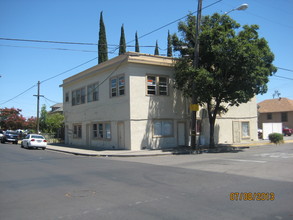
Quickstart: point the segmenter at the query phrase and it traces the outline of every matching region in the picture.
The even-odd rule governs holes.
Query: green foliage
[[[62,127],[64,122],[64,117],[63,115],[59,113],[49,114],[46,110],[46,105],[43,105],[41,109],[41,113],[39,125],[40,125],[40,130],[43,132],[52,133],[56,133],[58,129]]]
[[[99,32],[98,49],[98,62],[99,64],[103,62],[108,60],[108,50],[106,36],[106,32],[104,23],[103,18],[103,12],[101,12],[100,15],[100,28]]]
[[[119,43],[119,55],[121,55],[125,53],[126,53],[126,43],[124,29],[124,25],[122,25],[121,28],[120,45]]]
[[[204,16],[201,22],[201,31],[199,34],[199,68],[195,69],[193,66],[195,42],[194,38],[195,34],[196,18],[190,14],[185,22],[180,22],[178,28],[181,38],[174,34],[172,39],[174,50],[180,52],[181,56],[175,66],[175,87],[183,92],[184,96],[191,97],[193,93],[196,97],[197,103],[206,105],[208,112],[210,123],[210,130],[213,132],[216,116],[222,111],[228,111],[227,104],[224,106],[220,103],[229,103],[229,106],[236,106],[247,102],[257,94],[264,94],[267,90],[267,84],[271,75],[276,72],[276,68],[272,64],[274,56],[264,38],[258,38],[258,25],[244,26],[239,31],[240,25],[228,16],[215,13],[213,16]],[[195,89],[192,89],[192,83],[195,83]],[[213,142],[213,137],[211,137],[209,142]]]
[[[278,144],[284,143],[283,136],[282,134],[278,133],[273,133],[269,134],[269,140],[273,143],[277,145]]]
[[[154,55],[159,55],[159,52],[158,41],[156,41],[156,45],[154,53]]]
[[[140,52],[139,46],[138,35],[136,31],[135,38],[135,52],[139,52],[138,53]]]
[[[55,114],[48,114],[46,122],[47,124],[47,128],[46,132],[51,133],[56,133],[58,129],[62,127],[64,122],[64,116],[62,114],[58,113],[53,113]]]

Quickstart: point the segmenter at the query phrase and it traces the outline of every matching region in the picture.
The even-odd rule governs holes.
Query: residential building
[[[89,146],[94,149],[126,149],[133,150],[167,148],[175,147],[181,145],[188,145],[190,141],[189,129],[190,121],[189,100],[183,97],[180,91],[176,90],[173,83],[174,63],[174,58],[128,52],[70,77],[64,80],[62,85],[63,89],[64,101],[63,107],[65,119],[65,143],[74,145]],[[219,118],[216,123],[216,143],[222,143],[245,142],[257,139],[257,117],[256,102],[255,98],[248,103],[230,109],[228,113]],[[201,143],[207,144],[209,139],[209,132],[207,116],[203,108],[198,115],[198,127],[201,127],[201,132],[199,132]]]
[[[285,126],[290,127],[288,128],[293,128],[293,100],[291,100],[287,98],[280,98],[276,99],[271,99],[265,100],[259,103],[258,104],[258,111],[259,115],[258,126],[260,128],[262,128],[262,123],[282,123],[284,127]]]

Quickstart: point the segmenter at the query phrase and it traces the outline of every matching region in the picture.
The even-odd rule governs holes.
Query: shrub
[[[277,145],[278,144],[284,143],[283,138],[283,134],[277,133],[273,133],[269,134],[269,140],[273,143]]]

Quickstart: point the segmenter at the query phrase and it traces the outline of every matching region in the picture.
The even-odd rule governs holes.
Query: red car
[[[284,136],[289,135],[287,136],[291,136],[293,132],[293,129],[291,129],[287,127],[283,127],[283,132]]]

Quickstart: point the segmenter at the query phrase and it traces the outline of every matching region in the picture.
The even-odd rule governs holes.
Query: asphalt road
[[[220,153],[196,155],[164,156],[128,158],[108,158],[76,156],[49,151],[20,149],[20,145],[0,144],[0,220],[16,220],[79,219],[119,219],[123,220],[182,219],[252,219],[256,220],[267,219],[293,219],[293,144],[286,144],[279,146],[268,146],[256,147],[236,153]]]

